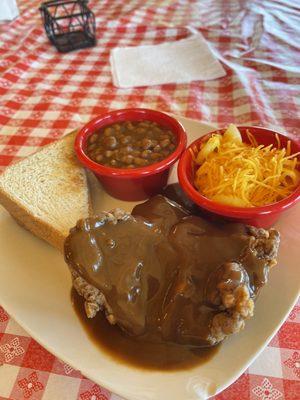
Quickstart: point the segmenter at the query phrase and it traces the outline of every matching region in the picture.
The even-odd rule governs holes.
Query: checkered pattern
[[[0,307],[0,349],[0,399],[63,400],[122,400],[82,376],[80,372],[75,370],[52,355],[36,342]],[[299,400],[300,386],[300,353],[299,349],[300,327],[300,301],[294,308],[286,322],[264,351],[243,375],[232,385],[219,395],[215,396],[213,400],[274,400],[278,399],[287,400]]]
[[[19,0],[21,16],[10,24],[0,25],[0,169],[19,158],[24,157],[104,111],[110,109],[141,106],[179,114],[223,126],[231,122],[238,124],[253,124],[274,127],[295,137],[299,134],[299,109],[300,69],[299,65],[300,5],[293,0],[254,0],[245,2],[240,0],[215,1],[211,0],[105,0],[88,2],[96,15],[98,43],[96,47],[67,54],[59,54],[49,43],[45,35],[38,10],[39,2],[35,0]],[[116,396],[99,387],[39,346],[0,306],[0,399],[87,400],[117,400]],[[189,36],[192,28],[201,31],[224,66],[227,75],[221,79],[209,81],[195,81],[188,84],[170,84],[143,88],[123,89],[113,87],[109,64],[109,51],[116,46],[151,44],[175,40]],[[298,303],[281,329],[262,354],[237,381],[214,399],[221,400],[273,400],[278,399],[295,400],[300,398],[300,303]]]

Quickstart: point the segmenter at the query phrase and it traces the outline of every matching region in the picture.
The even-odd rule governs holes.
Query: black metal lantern
[[[96,35],[95,18],[93,12],[87,7],[88,0],[53,0],[42,3],[40,9],[43,20],[46,33],[52,44],[61,52],[67,52],[78,49],[94,46],[96,43]]]

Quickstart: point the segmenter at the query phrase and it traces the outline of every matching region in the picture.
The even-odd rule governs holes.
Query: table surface
[[[291,0],[216,1],[212,0],[174,0],[90,1],[89,5],[96,15],[97,31],[97,47],[61,55],[51,46],[45,35],[38,10],[39,0],[19,0],[20,17],[14,21],[0,25],[0,168],[30,154],[42,146],[76,128],[105,110],[141,106],[182,115],[222,126],[231,123],[269,126],[295,137],[300,136],[299,121],[300,58],[299,53],[300,19],[300,4]],[[48,352],[36,342],[0,307],[0,399],[95,400],[118,399],[114,395],[90,381]],[[187,37],[190,33],[189,27],[200,30],[226,70],[226,76],[216,80],[126,89],[115,88],[112,84],[109,62],[109,51],[117,46],[161,43]],[[280,399],[295,400],[300,398],[300,303],[298,303],[280,330],[260,356],[238,380],[214,399],[245,400],[273,400]]]

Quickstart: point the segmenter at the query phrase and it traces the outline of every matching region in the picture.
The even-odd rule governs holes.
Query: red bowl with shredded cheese
[[[195,186],[195,174],[198,167],[193,154],[201,149],[203,145],[214,135],[219,134],[223,135],[226,129],[222,129],[210,133],[194,141],[185,151],[181,157],[178,167],[178,177],[181,187],[191,200],[200,207],[211,213],[217,214],[230,220],[247,224],[259,227],[268,228],[273,225],[282,213],[287,209],[295,205],[300,198],[300,186],[299,184],[293,192],[286,197],[280,200],[267,205],[251,207],[238,207],[220,203],[212,200],[200,193]],[[283,135],[272,130],[260,127],[248,126],[238,127],[242,137],[243,143],[251,144],[247,131],[251,133],[258,145],[268,146],[272,144],[277,149],[280,143],[281,148],[290,148],[291,155],[300,152],[300,140],[293,140]],[[297,158],[298,162],[297,169],[299,171],[299,165],[300,157],[298,154]]]

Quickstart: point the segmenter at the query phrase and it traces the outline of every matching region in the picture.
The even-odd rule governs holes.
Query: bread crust
[[[65,232],[60,231],[50,224],[42,219],[36,216],[8,192],[0,186],[0,202],[3,206],[17,222],[20,225],[40,238],[46,241],[60,251],[63,252],[65,238],[68,236],[69,230]],[[82,215],[82,219],[92,214],[92,205],[90,192],[89,190],[87,177],[84,168],[81,169],[84,171],[86,188],[88,196],[88,202],[87,207],[88,211],[88,215]],[[75,136],[75,132],[74,131],[60,140],[64,140],[66,137]],[[57,142],[54,142],[42,147],[41,150],[46,148]],[[22,163],[23,160],[21,160],[15,164]]]
[[[58,249],[62,252],[63,250],[64,241],[67,235],[64,235],[46,222],[36,217],[19,203],[13,199],[5,192],[0,188],[0,202],[6,209],[10,214],[18,223],[20,225],[34,234],[40,238],[46,241]]]

